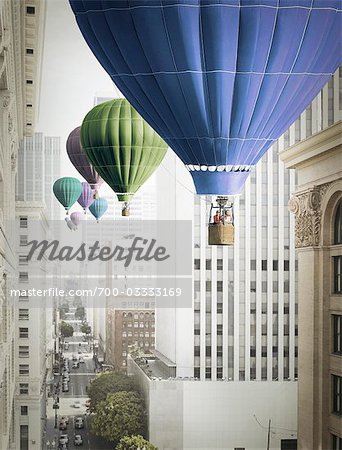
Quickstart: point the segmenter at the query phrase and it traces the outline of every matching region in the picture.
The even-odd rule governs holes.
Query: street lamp
[[[57,424],[58,414],[59,405],[58,403],[59,401],[59,397],[57,396],[54,405],[53,403],[53,408],[55,411],[55,422],[54,427],[57,428]]]

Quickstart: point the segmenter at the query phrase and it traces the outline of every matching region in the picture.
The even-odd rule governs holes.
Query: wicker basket
[[[209,245],[234,245],[234,226],[231,224],[224,224],[220,223],[218,224],[209,224],[208,233],[208,241]]]

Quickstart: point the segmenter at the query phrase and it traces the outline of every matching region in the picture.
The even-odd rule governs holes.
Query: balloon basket
[[[125,205],[122,209],[122,215],[123,217],[127,217],[130,216],[130,209],[128,205]]]
[[[226,245],[230,246],[234,245],[234,225],[230,224],[224,224],[221,223],[217,224],[209,224],[208,231],[208,245]]]

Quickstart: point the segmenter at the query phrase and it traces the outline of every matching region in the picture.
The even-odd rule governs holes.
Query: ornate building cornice
[[[320,245],[321,238],[322,200],[331,183],[326,183],[295,194],[290,198],[288,205],[289,211],[295,215],[295,248],[311,247]]]

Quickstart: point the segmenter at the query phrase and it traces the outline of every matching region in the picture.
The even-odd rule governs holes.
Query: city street
[[[87,394],[86,389],[89,384],[91,379],[95,376],[95,367],[92,353],[88,344],[82,339],[83,335],[80,331],[75,331],[73,337],[65,339],[69,344],[68,350],[63,352],[63,357],[69,359],[70,377],[69,388],[69,392],[63,392],[60,388],[59,395],[59,405],[57,426],[59,426],[60,418],[66,415],[69,419],[69,423],[65,432],[55,428],[55,411],[53,407],[54,400],[51,396],[48,400],[47,411],[47,429],[46,450],[59,449],[58,445],[59,437],[63,434],[67,434],[69,439],[68,449],[82,448],[88,450],[113,450],[113,444],[103,440],[93,435],[90,431],[89,416],[86,411],[86,406]],[[85,363],[80,363],[78,368],[72,368],[73,361],[72,360],[73,355],[82,356]],[[74,438],[75,434],[82,435],[83,445],[80,447],[74,445]],[[80,429],[75,429],[75,419],[80,417],[84,420],[84,428]],[[66,320],[66,322],[71,324],[75,330],[79,330],[80,321]],[[55,383],[59,382],[59,377],[55,377]]]

